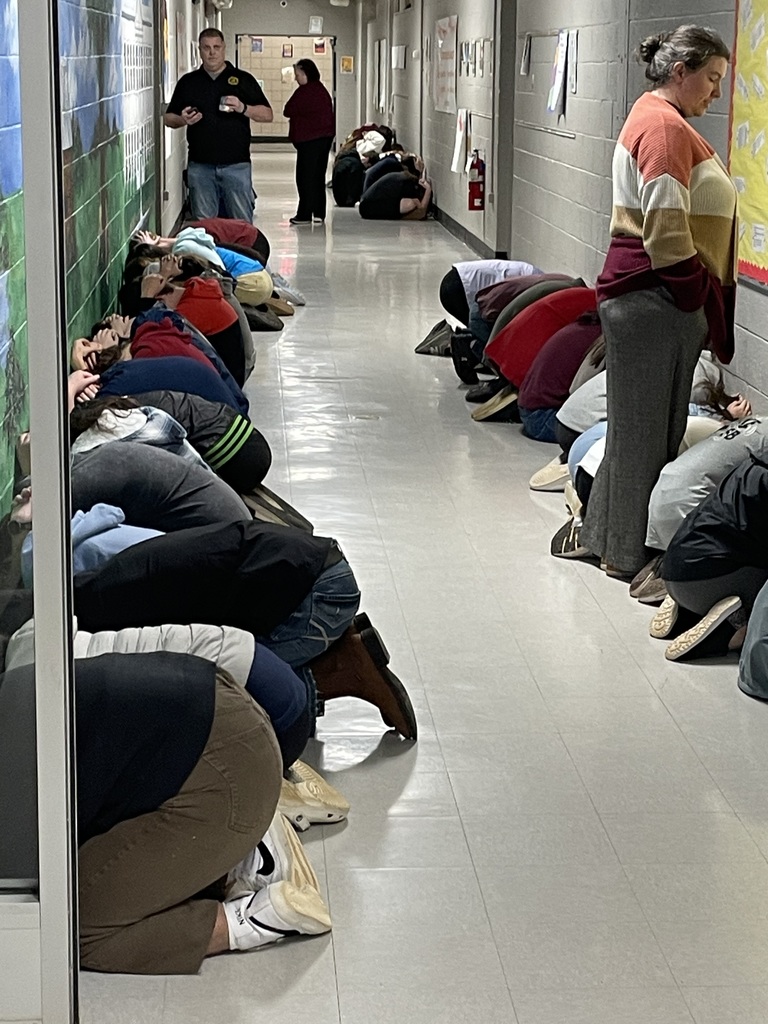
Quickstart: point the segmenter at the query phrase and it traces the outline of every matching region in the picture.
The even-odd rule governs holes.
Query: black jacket
[[[120,553],[95,572],[78,575],[75,581],[75,607],[81,629],[96,631],[149,625],[203,623],[236,626],[260,637],[268,634],[301,604],[325,566],[333,541],[294,528],[242,521],[229,524],[182,530],[135,545]]]
[[[177,794],[197,763],[209,737],[214,715],[216,668],[212,662],[185,654],[159,652],[144,654],[111,654],[75,661],[77,814],[80,845],[122,821],[156,810],[165,801]],[[0,676],[0,812],[4,824],[0,844],[0,868],[28,872],[34,863],[36,769],[34,753],[34,667],[28,665]]]

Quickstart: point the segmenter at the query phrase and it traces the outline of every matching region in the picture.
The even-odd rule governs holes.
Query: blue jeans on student
[[[187,169],[187,177],[192,219],[199,219],[223,216],[230,219],[240,219],[251,223],[253,219],[255,197],[252,182],[250,162],[246,162],[226,165],[216,165],[190,162]]]
[[[482,317],[477,301],[470,303],[469,310],[469,317],[468,328],[471,332],[479,345],[472,344],[472,351],[481,357],[490,337],[492,326]]]
[[[553,409],[542,409],[528,410],[518,406],[518,410],[523,428],[524,435],[532,439],[544,442],[556,443],[557,439],[555,435],[555,425],[557,410]]]
[[[350,625],[359,608],[361,594],[351,569],[347,561],[343,559],[321,573],[309,594],[287,619],[266,636],[258,637],[259,641],[295,669],[300,668],[327,650],[329,646],[343,634]]]

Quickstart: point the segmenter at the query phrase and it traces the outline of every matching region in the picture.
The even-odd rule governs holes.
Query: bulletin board
[[[738,254],[739,274],[768,285],[768,147],[766,134],[768,123],[768,0],[739,0],[737,7],[737,26],[733,69],[729,169],[739,194],[740,233]]]

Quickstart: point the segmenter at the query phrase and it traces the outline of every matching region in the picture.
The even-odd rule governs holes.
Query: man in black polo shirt
[[[183,76],[177,84],[164,117],[165,126],[172,128],[186,127],[189,152],[187,173],[192,220],[220,216],[252,222],[255,196],[252,185],[250,155],[250,121],[272,123],[273,112],[262,90],[253,76],[233,66],[226,58],[224,35],[217,29],[207,28],[199,36],[199,47],[202,63],[200,68]]]

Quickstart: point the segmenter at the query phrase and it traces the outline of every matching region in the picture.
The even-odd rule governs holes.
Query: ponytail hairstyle
[[[675,64],[682,62],[689,71],[696,71],[703,67],[712,57],[720,57],[730,62],[730,51],[720,35],[712,29],[693,25],[681,25],[672,31],[649,36],[640,43],[636,54],[638,62],[646,64],[645,76],[653,88],[657,88],[667,83],[671,79]]]

